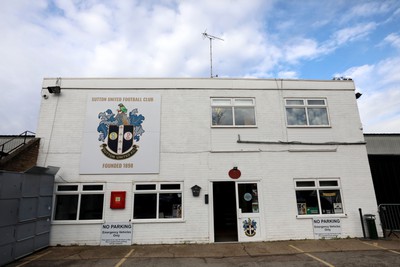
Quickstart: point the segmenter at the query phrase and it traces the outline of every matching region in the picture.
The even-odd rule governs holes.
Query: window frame
[[[253,128],[257,127],[256,105],[256,101],[255,97],[211,97],[210,99],[211,113],[211,119],[210,123],[212,128]],[[216,107],[230,107],[232,111],[232,124],[230,125],[214,125],[213,122],[213,108],[215,108]],[[252,107],[254,111],[254,125],[236,125],[235,116],[235,107],[238,107],[236,108],[242,107],[247,108]],[[236,100],[251,100],[253,104],[249,105],[241,105],[236,103]],[[215,99],[216,100],[229,100],[231,104],[227,105],[219,104],[214,104]]]
[[[344,200],[341,183],[340,182],[340,178],[294,178],[294,192],[296,207],[296,218],[310,218],[318,216],[333,217],[343,217],[347,216],[345,209]],[[297,193],[299,191],[309,191],[314,190],[316,191],[318,206],[318,213],[312,214],[299,214],[298,206]],[[322,190],[338,190],[340,194],[340,198],[342,207],[342,213],[323,213],[320,192]],[[314,182],[314,186],[298,186],[296,182],[304,182],[308,183],[310,182]],[[321,185],[321,182],[331,182],[334,181],[338,184],[336,186],[332,185]]]
[[[137,223],[160,222],[184,222],[184,187],[183,189],[184,183],[181,181],[177,181],[175,182],[138,182],[133,184],[132,210],[132,216],[131,221]],[[159,196],[164,193],[174,193],[181,194],[180,199],[181,197],[181,216],[177,218],[159,218],[160,200]],[[156,194],[156,218],[134,218],[135,212],[135,194]],[[161,189],[162,185],[171,185],[173,184],[179,184],[180,189]],[[146,185],[155,185],[155,189],[137,189],[137,185],[141,186]]]
[[[52,219],[52,224],[85,224],[100,223],[104,223],[105,219],[104,220],[105,212],[106,197],[105,190],[105,183],[58,183],[55,184],[53,204]],[[80,214],[82,199],[82,195],[103,195],[103,201],[101,219],[79,219]],[[64,219],[62,220],[55,220],[57,205],[57,196],[61,196],[63,195],[78,195],[78,198],[76,212],[76,218],[69,220]],[[96,190],[84,189],[85,186],[100,186],[103,188],[100,190]],[[66,186],[76,186],[76,190],[60,190],[59,187],[64,187]]]
[[[298,98],[284,98],[286,124],[286,126],[290,128],[327,128],[331,127],[331,122],[329,110],[328,105],[327,98],[309,97],[300,97]],[[288,123],[288,119],[287,108],[304,108],[305,112],[306,120],[306,124],[297,124],[291,125]],[[310,124],[309,113],[308,109],[309,110],[311,108],[325,108],[327,116],[328,124],[326,124],[314,125]],[[320,100],[324,101],[324,104],[317,104],[313,105],[308,103],[308,101],[322,101]],[[288,99],[290,101],[303,101],[303,104],[289,104],[287,103]]]

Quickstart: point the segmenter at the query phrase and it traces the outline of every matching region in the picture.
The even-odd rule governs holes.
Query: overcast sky
[[[202,37],[203,31],[223,39],[213,41],[213,74],[220,77],[317,79],[330,80],[335,76],[347,76],[353,78],[358,91],[364,94],[358,101],[364,132],[369,133],[400,133],[400,1],[396,0],[342,0],[304,0],[300,1],[246,0],[241,1],[227,0],[113,0],[2,0],[0,8],[0,82],[2,122],[0,126],[0,134],[18,134],[26,130],[35,131],[37,127],[43,77],[210,77],[209,40]]]

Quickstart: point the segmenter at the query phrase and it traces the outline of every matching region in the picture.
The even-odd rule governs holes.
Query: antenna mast
[[[208,38],[210,42],[210,77],[212,78],[214,77],[212,71],[212,40],[215,39],[219,40],[224,41],[223,39],[206,33],[206,30],[203,34],[202,32],[203,38]]]

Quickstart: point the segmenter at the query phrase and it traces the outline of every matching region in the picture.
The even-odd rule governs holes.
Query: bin
[[[375,221],[375,215],[371,214],[365,214],[364,216],[366,223],[369,236],[370,239],[378,239],[378,236]]]

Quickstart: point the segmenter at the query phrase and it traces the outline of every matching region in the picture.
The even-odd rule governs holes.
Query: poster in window
[[[342,204],[343,203],[333,203],[334,211],[335,214],[342,213],[343,213]]]
[[[298,214],[300,215],[304,215],[308,213],[307,212],[306,203],[298,203],[297,206],[298,210]]]
[[[86,116],[82,141],[82,146],[80,166],[80,174],[112,174],[127,173],[131,174],[140,173],[159,173],[160,119],[160,105],[161,99],[160,95],[152,94],[131,94],[125,93],[121,94],[111,93],[107,94],[101,93],[88,95]]]

